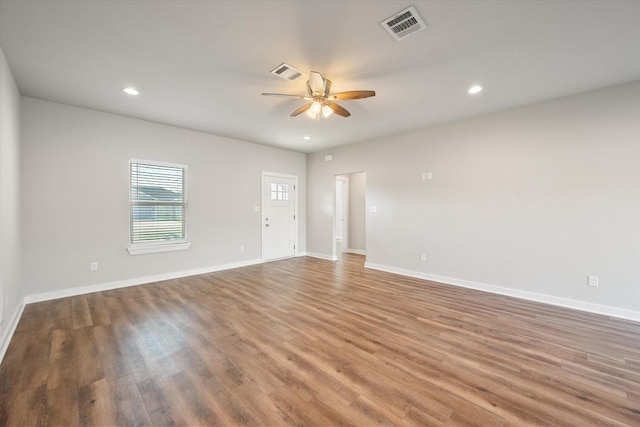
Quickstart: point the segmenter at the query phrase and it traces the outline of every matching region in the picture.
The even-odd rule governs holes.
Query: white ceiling
[[[303,152],[311,152],[597,88],[640,79],[640,1],[217,1],[28,1],[0,0],[0,42],[22,95],[44,99]],[[261,97],[261,92],[305,94],[306,76],[291,83],[273,76],[269,71],[284,61],[304,72],[318,71],[333,82],[332,91],[376,90],[375,98],[341,102],[353,115],[347,119],[335,115],[317,122],[304,115],[293,118],[288,115],[304,103],[300,99]],[[397,43],[381,26],[380,21],[413,4],[429,28]],[[483,84],[485,91],[472,97],[465,90],[473,83]],[[121,88],[132,84],[142,93],[134,98],[121,93]],[[302,140],[303,135],[312,135],[312,141]]]

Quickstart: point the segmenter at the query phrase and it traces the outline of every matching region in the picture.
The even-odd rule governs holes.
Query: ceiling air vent
[[[278,66],[275,69],[271,70],[271,73],[283,79],[292,81],[302,76],[302,73],[298,70],[285,63],[283,63]]]
[[[391,35],[397,42],[427,27],[426,24],[418,14],[414,7],[411,6],[382,21],[381,24]]]

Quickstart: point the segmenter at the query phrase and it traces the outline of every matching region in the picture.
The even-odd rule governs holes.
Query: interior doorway
[[[340,260],[343,253],[354,253],[366,255],[366,172],[357,172],[353,173],[336,175],[334,192],[335,196],[335,202],[333,238],[333,259]]]

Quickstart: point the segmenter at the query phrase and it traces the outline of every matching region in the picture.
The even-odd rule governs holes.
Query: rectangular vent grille
[[[283,79],[292,81],[302,76],[302,73],[296,69],[285,63],[282,63],[271,71],[271,73]]]
[[[427,27],[413,6],[409,7],[382,21],[381,24],[397,42]]]

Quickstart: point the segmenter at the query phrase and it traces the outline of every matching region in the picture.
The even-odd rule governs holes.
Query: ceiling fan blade
[[[294,97],[300,99],[310,100],[311,98],[299,95],[288,94],[272,93],[262,93],[263,96],[271,96],[290,97]]]
[[[324,80],[321,74],[314,71],[310,71],[310,77],[308,83],[308,87],[310,91],[310,95],[313,96],[316,94],[319,96],[324,96],[326,95],[325,91],[325,87]]]
[[[305,112],[310,109],[313,103],[312,104],[311,102],[304,105],[293,112],[290,116],[293,117],[297,116]]]
[[[330,101],[325,101],[325,105],[329,106],[334,113],[343,117],[348,117],[352,114],[349,114],[351,113],[341,106],[335,103]]]
[[[375,96],[375,91],[371,90],[360,90],[358,91],[350,91],[335,93],[329,96],[328,99],[337,100],[352,100],[366,98]]]

